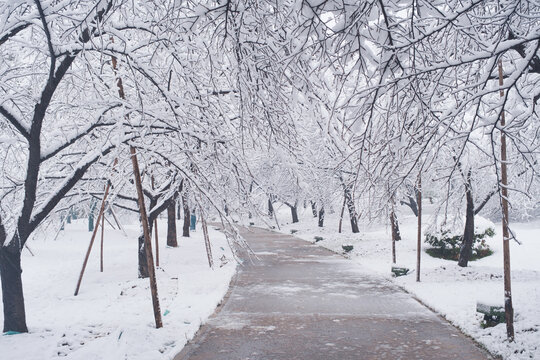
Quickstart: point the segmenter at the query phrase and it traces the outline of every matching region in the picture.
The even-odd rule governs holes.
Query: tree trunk
[[[291,210],[292,219],[292,223],[297,223],[299,222],[297,210],[297,204],[296,202],[294,206],[290,206]]]
[[[150,276],[149,272],[147,255],[145,245],[145,240],[144,231],[140,235],[138,239],[138,274],[139,278],[147,278]],[[156,225],[157,214],[153,217],[148,214],[147,216],[148,226],[148,230],[151,241],[151,236],[155,223]],[[157,202],[156,199],[150,199],[149,206],[149,210],[155,207]],[[141,224],[141,228],[144,230],[144,227],[142,217],[140,218]]]
[[[317,217],[317,213],[316,204],[315,202],[311,201],[311,206],[313,217]]]
[[[321,206],[321,207],[318,213],[318,225],[319,227],[323,227],[324,225],[324,219],[325,213],[324,206]]]
[[[175,215],[175,202],[171,202],[167,209],[168,220],[167,235],[167,246],[174,247],[178,247],[177,240],[176,224]]]
[[[190,211],[189,207],[185,193],[182,196],[182,200],[184,212],[183,233],[182,237],[189,237],[190,235],[190,229],[189,231],[190,225]]]
[[[344,199],[341,210],[340,215],[339,224],[338,233],[341,233],[342,231],[342,224],[344,212],[346,201],[346,197],[344,197]]]
[[[416,200],[411,196],[409,194],[408,198],[408,202],[406,201],[400,201],[400,204],[403,205],[407,205],[412,211],[417,218],[418,216],[418,208]],[[415,193],[417,197],[417,191],[415,188]]]
[[[397,217],[394,210],[392,210],[390,215],[390,219],[392,231],[392,238],[394,241],[398,241],[401,240],[400,230],[399,227],[399,223]]]
[[[179,201],[177,203],[176,215],[176,219],[179,220],[181,219],[181,205]]]
[[[25,308],[22,282],[21,251],[19,247],[20,242],[17,235],[8,246],[0,246],[0,277],[2,288],[4,323],[3,332],[14,331],[23,333],[28,331],[26,323]],[[1,245],[5,241],[0,241]]]
[[[359,231],[357,217],[354,202],[351,195],[349,187],[345,187],[345,199],[347,207],[349,212],[351,224],[351,229],[353,233],[358,233]]]
[[[392,209],[390,215],[390,219],[392,235],[392,260],[393,264],[396,264],[396,249],[395,242],[401,239],[398,222],[397,221],[397,217],[394,210],[392,205]]]
[[[138,277],[141,278],[148,278],[149,276],[148,266],[147,262],[145,244],[144,234],[145,233],[141,232],[138,238]],[[151,234],[151,232],[152,224],[149,224],[149,230]]]
[[[273,216],[274,212],[273,203],[272,205],[272,201],[269,197],[268,202],[268,214],[271,218]]]
[[[474,206],[472,192],[469,182],[466,186],[466,217],[464,233],[459,255],[458,265],[461,267],[467,267],[469,261],[472,253],[472,249],[474,238],[474,230],[475,226],[474,221]]]

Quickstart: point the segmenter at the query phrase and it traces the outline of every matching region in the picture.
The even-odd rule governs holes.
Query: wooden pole
[[[144,203],[144,193],[143,193],[141,177],[135,148],[130,145],[130,151],[136,188],[138,197],[138,202],[142,225],[143,229],[145,249],[147,264],[148,268],[150,285],[156,328],[160,328],[163,326],[161,316],[155,272],[151,244],[151,236],[149,230],[148,218],[146,213],[146,209]],[[119,96],[123,99],[125,99],[125,94],[121,78],[119,77],[117,81]],[[112,65],[115,73],[117,69],[117,60],[113,55],[112,60]],[[111,41],[115,41],[111,36]]]
[[[100,272],[103,272],[104,266],[104,229],[105,207],[104,210],[101,214],[101,234],[100,253]],[[98,217],[96,226],[99,227],[100,223],[100,218]]]
[[[114,226],[106,216],[104,216],[105,221],[110,225],[113,230],[116,230],[115,226]]]
[[[130,151],[134,175],[138,198],[138,202],[143,230],[146,257],[149,275],[150,284],[156,328],[162,328],[162,322],[155,272],[151,244],[151,238],[146,210],[144,202],[144,194],[142,188],[142,183],[135,148],[130,145]]]
[[[85,256],[80,274],[78,280],[74,294],[74,296],[77,296],[79,292],[82,280],[93,245],[99,226],[95,225],[88,248]],[[110,186],[110,182],[107,182],[103,199],[101,205],[98,217],[97,224],[99,224],[99,221],[104,212],[105,204],[109,192]],[[113,167],[118,163],[117,159],[115,159]]]
[[[115,213],[114,207],[111,203],[109,206],[110,211],[111,209],[111,214],[112,214],[116,224],[117,224],[118,228],[123,232],[124,236],[128,237],[127,236],[127,234],[125,230],[119,221]]]
[[[156,267],[159,267],[159,249],[158,230],[158,224],[157,217],[154,221],[155,235],[155,248],[156,258]],[[154,190],[154,178],[152,174],[151,179],[152,190]]]
[[[104,266],[104,233],[105,219],[105,215],[103,211],[101,218],[101,235],[100,254],[100,272],[103,272]]]
[[[422,224],[422,193],[421,174],[418,175],[417,192],[418,218],[417,231],[417,255],[416,278],[416,282],[420,282],[421,258],[421,246],[422,238],[421,240],[422,232],[421,228]]]
[[[207,256],[210,268],[214,269],[213,268],[213,258],[211,248],[211,246],[208,233],[207,224],[202,210],[201,209],[200,214],[203,231],[204,238],[207,254]]]
[[[33,257],[35,256],[31,249],[26,245],[28,244],[25,244],[24,247],[28,250],[32,257]]]
[[[159,261],[159,249],[158,230],[158,223],[156,218],[154,223],[155,231],[155,243],[156,251],[155,249],[156,255],[156,267],[158,267],[160,266]]]
[[[507,153],[507,148],[505,130],[504,128],[506,124],[504,108],[501,112],[501,180],[502,208],[503,218],[502,222],[503,232],[503,252],[504,274],[504,295],[505,313],[507,333],[507,337],[509,341],[513,341],[515,336],[514,331],[513,319],[514,317],[512,300],[511,281],[510,252],[509,242],[510,242],[509,220],[508,197]],[[500,92],[500,97],[504,98],[504,90],[502,90],[503,82],[503,75],[502,60],[499,59],[498,65]]]

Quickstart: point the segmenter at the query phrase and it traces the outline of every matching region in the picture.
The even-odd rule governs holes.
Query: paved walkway
[[[240,267],[227,299],[217,313],[213,315],[192,341],[173,359],[178,360],[282,360],[303,359],[307,360],[422,359],[491,359],[488,355],[452,326],[389,282],[363,273],[353,263],[329,251],[290,236],[274,233],[261,229],[251,229],[242,232],[259,259]]]

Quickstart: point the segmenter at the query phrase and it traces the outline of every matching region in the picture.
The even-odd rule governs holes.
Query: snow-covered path
[[[227,299],[219,310],[174,360],[275,359],[451,359],[490,359],[488,355],[452,326],[385,279],[368,275],[366,270],[327,250],[310,244],[291,236],[274,233],[261,229],[250,228],[242,233],[259,259],[247,260],[239,270]]]

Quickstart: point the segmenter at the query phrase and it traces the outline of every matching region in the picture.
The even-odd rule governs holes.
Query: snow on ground
[[[23,251],[23,279],[29,334],[0,336],[0,353],[2,359],[44,360],[61,357],[86,360],[127,359],[131,360],[172,359],[213,312],[225,294],[236,267],[224,235],[209,227],[209,232],[214,257],[215,269],[211,270],[208,265],[202,231],[192,232],[190,239],[181,237],[181,223],[177,223],[179,248],[166,248],[166,219],[159,219],[160,263],[161,267],[157,269],[158,289],[164,328],[155,329],[148,279],[137,279],[137,247],[138,225],[125,226],[127,235],[106,225],[104,248],[104,273],[99,272],[99,231],[96,239],[78,297],[73,295],[84,257],[91,235],[88,231],[86,220],[77,220],[67,225],[55,241],[54,234],[39,234],[28,244],[36,257],[31,256],[27,249]],[[228,259],[226,264],[220,260],[223,255]],[[0,311],[0,323],[4,317]]]
[[[423,252],[421,266],[421,282],[416,282],[416,218],[408,208],[401,208],[399,217],[402,240],[396,243],[397,263],[412,270],[408,275],[392,279],[394,282],[412,294],[476,340],[494,354],[500,355],[505,359],[540,359],[540,263],[538,259],[540,252],[540,220],[528,223],[515,223],[511,225],[522,245],[511,242],[512,287],[515,316],[515,343],[509,343],[506,339],[506,324],[500,324],[495,327],[484,329],[480,327],[482,316],[476,312],[476,302],[479,301],[503,305],[503,266],[501,224],[495,224],[496,235],[487,241],[494,254],[490,256],[470,263],[468,268],[461,268],[453,261],[434,258]],[[389,225],[383,223],[366,226],[360,220],[360,234],[351,234],[349,217],[346,210],[343,221],[343,233],[338,233],[338,214],[327,214],[324,228],[319,228],[310,208],[300,210],[300,223],[291,224],[290,211],[284,206],[278,210],[281,232],[294,235],[311,242],[315,242],[315,236],[323,237],[316,244],[342,254],[342,245],[350,244],[355,247],[347,257],[362,266],[364,271],[386,275],[390,280],[391,256],[391,235]],[[429,216],[425,216],[426,220],[424,228],[428,227]]]

